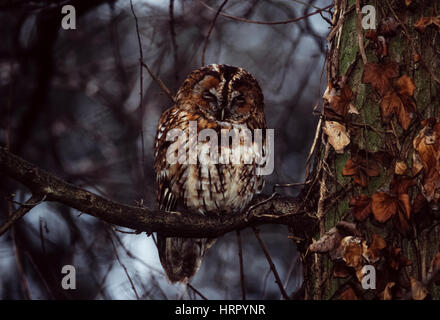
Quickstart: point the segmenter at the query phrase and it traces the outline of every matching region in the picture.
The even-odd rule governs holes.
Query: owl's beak
[[[224,119],[225,110],[223,107],[221,110],[221,121],[225,120]]]

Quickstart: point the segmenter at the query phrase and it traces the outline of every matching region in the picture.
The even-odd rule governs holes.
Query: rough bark
[[[420,18],[439,16],[440,1],[406,1],[402,0],[368,1],[358,1],[358,9],[367,4],[376,7],[376,19],[378,28],[375,35],[384,38],[375,38],[373,33],[368,33],[359,26],[359,16],[356,9],[356,0],[335,0],[333,26],[328,38],[330,48],[327,64],[329,90],[324,98],[321,126],[331,120],[341,124],[350,136],[350,144],[337,154],[330,138],[331,134],[321,134],[318,147],[312,187],[319,196],[316,200],[320,228],[314,238],[319,243],[302,247],[315,250],[304,251],[305,273],[305,298],[322,299],[336,298],[363,299],[394,299],[419,298],[416,284],[420,284],[430,292],[424,298],[440,298],[440,290],[433,283],[436,272],[432,262],[440,249],[440,235],[438,207],[436,196],[430,201],[421,195],[429,175],[424,168],[421,172],[415,173],[413,141],[423,127],[420,121],[430,118],[440,119],[440,84],[439,80],[440,60],[440,26],[432,24],[421,30],[415,27]],[[409,179],[414,182],[405,195],[410,201],[395,200],[397,204],[410,203],[410,218],[400,217],[398,213],[406,210],[398,207],[390,219],[380,222],[372,212],[358,222],[353,216],[357,210],[349,203],[362,194],[369,199],[376,193],[395,199],[401,194],[394,194],[393,183],[399,179]],[[413,97],[417,108],[412,112],[408,129],[397,113],[387,118],[381,107],[388,92],[399,91],[398,79],[406,74],[416,86]],[[360,262],[350,261],[351,256],[342,248],[341,239],[348,236],[358,239],[367,247],[372,247],[373,239],[379,235],[386,241],[386,248],[377,249],[378,262],[368,262],[363,255],[359,256]],[[366,63],[377,63],[380,69],[378,75],[386,73],[386,63],[398,63],[398,73],[390,79],[388,84],[374,85],[363,78]],[[356,272],[358,265],[372,264],[377,270],[376,290],[364,290]],[[357,177],[346,163],[363,153],[368,152],[366,161],[374,164]],[[353,222],[356,230],[345,232],[333,228],[341,221]],[[360,114],[347,112],[344,99],[352,103]],[[393,258],[398,259],[409,259],[410,266],[399,260],[396,270],[390,267]],[[353,99],[347,99],[344,85],[353,91]],[[411,104],[412,98],[409,93],[403,104]],[[392,257],[391,250],[401,250],[400,254]]]

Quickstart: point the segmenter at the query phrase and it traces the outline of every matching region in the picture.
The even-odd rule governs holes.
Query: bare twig
[[[133,5],[132,0],[130,0],[130,4],[132,13],[135,20],[136,30],[138,42],[139,50],[139,75],[140,87],[139,92],[140,96],[139,107],[139,114],[141,143],[141,150],[142,154],[140,171],[141,173],[142,182],[145,183],[145,158],[144,141],[143,118],[144,114],[143,101],[143,68],[142,64],[143,60],[143,53],[142,46],[137,17],[135,13]]]
[[[146,63],[142,61],[141,64],[147,71],[151,77],[161,88],[174,104],[175,100],[169,89],[166,86],[159,78],[154,75]]]
[[[16,236],[16,232],[15,228],[12,228],[12,236],[15,252],[15,258],[19,275],[20,277],[23,289],[25,295],[28,300],[32,300],[32,297],[30,293],[29,287],[23,267],[22,263],[20,250],[18,245],[17,242]],[[13,215],[12,212],[12,204],[8,202],[8,206],[9,216]]]
[[[248,212],[247,216],[248,220],[252,213],[253,215],[253,210],[257,208],[257,207],[262,205],[268,202],[274,198],[274,197],[278,195],[276,192],[273,192],[271,196],[268,198],[261,201],[250,206],[249,207],[247,211]]]
[[[188,281],[187,286],[192,290],[204,300],[208,300],[201,292],[194,287],[193,287]]]
[[[358,40],[360,51],[364,65],[368,63],[367,57],[365,51],[363,35],[362,22],[362,15],[360,3],[360,0],[356,0],[356,4],[357,24],[357,30]]]
[[[46,253],[46,249],[44,235],[44,229],[48,230],[47,229],[47,225],[46,221],[42,218],[40,216],[39,221],[39,230],[40,240],[42,251],[45,255]]]
[[[207,36],[206,35],[204,46],[202,52],[202,57],[201,62],[203,67],[205,64],[205,55],[208,43],[209,38],[214,27],[218,16],[222,9],[226,4],[228,1],[229,0],[224,0],[217,11],[216,12],[216,16],[215,14],[214,18],[211,23]]]
[[[240,280],[242,295],[242,299],[245,300],[246,300],[246,296],[245,281],[243,263],[242,244],[241,239],[240,232],[238,229],[236,232],[238,248],[238,252],[240,268]]]
[[[322,174],[320,184],[320,190],[318,203],[317,210],[317,216],[319,220],[319,224],[320,236],[323,236],[325,232],[325,218],[324,220],[325,213],[324,204],[327,197],[327,193],[328,191],[326,186],[327,172],[326,170],[322,170]],[[315,299],[318,300],[322,299],[322,289],[321,285],[322,281],[322,258],[320,254],[315,253],[315,262],[316,278]],[[330,148],[330,144],[327,142],[325,145],[325,149],[322,161],[322,166],[325,167]]]
[[[117,251],[117,249],[113,241],[111,234],[108,234],[108,237],[111,243],[116,257],[119,263],[123,269],[129,281],[133,291],[138,301],[140,299],[136,289],[132,280],[128,272],[126,267],[122,262]]]
[[[113,267],[114,263],[113,261],[108,267],[107,270],[99,284],[99,289],[94,299],[97,299],[98,295],[103,293],[103,289],[107,278],[109,274]]]
[[[306,163],[305,175],[305,179],[308,179],[310,172],[311,160],[315,151],[317,145],[317,141],[318,141],[320,136],[322,125],[322,118],[320,118],[316,129],[314,139],[307,158]]]
[[[43,284],[49,297],[52,299],[55,299],[55,295],[52,288],[47,281],[45,275],[44,277],[38,265],[35,263],[34,258],[29,252],[30,251],[25,251],[24,253],[27,260],[30,264],[36,273]]]
[[[22,206],[13,213],[10,215],[9,219],[5,224],[0,227],[0,236],[4,234],[16,221],[20,219],[28,212],[34,207],[42,202],[45,197],[46,196],[40,196],[32,195]]]
[[[169,21],[171,37],[173,50],[174,62],[174,66],[175,78],[177,81],[178,77],[178,46],[176,40],[175,22],[174,15],[174,0],[170,0],[169,7],[169,17],[170,17]]]
[[[286,292],[280,278],[275,266],[266,247],[259,234],[259,230],[255,227],[253,227],[253,230],[260,245],[269,264],[273,274],[274,274],[275,280],[280,290],[282,295],[285,300],[289,300],[289,297]]]
[[[323,11],[330,9],[333,5],[329,5],[325,7],[310,13],[301,17],[286,20],[278,21],[264,21],[252,20],[240,17],[238,17],[228,14],[224,12],[220,12],[219,15],[232,20],[242,22],[255,24],[272,25],[285,24],[298,22]],[[199,0],[200,3],[207,8],[213,11],[217,11],[215,9],[203,2],[203,1]]]

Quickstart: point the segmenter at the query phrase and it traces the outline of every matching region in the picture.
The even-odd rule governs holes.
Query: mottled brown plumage
[[[266,129],[263,95],[257,82],[245,69],[224,65],[210,65],[194,71],[187,77],[176,96],[176,105],[164,111],[159,121],[154,148],[155,156],[155,168],[157,179],[157,202],[160,209],[176,215],[173,211],[185,210],[203,215],[227,215],[236,214],[245,209],[255,193],[260,192],[264,185],[263,177],[256,174],[256,161],[249,163],[204,164],[199,161],[195,164],[169,163],[166,156],[168,149],[174,141],[167,141],[166,137],[170,130],[177,128],[189,133],[189,121],[196,121],[197,132],[208,128],[214,130],[218,134],[220,147],[220,133],[222,129]],[[158,247],[160,259],[168,278],[171,282],[186,281],[195,274],[200,265],[202,257],[209,246],[213,243],[215,239],[167,238],[158,234]],[[199,152],[208,143],[201,141],[197,145]],[[188,151],[192,145],[187,139],[183,150]]]

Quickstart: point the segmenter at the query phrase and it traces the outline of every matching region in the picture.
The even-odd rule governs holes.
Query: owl
[[[223,129],[229,130],[254,129],[266,129],[263,94],[258,83],[251,74],[239,67],[213,64],[201,68],[190,73],[176,94],[174,106],[164,111],[159,120],[154,146],[156,182],[157,186],[156,199],[159,209],[169,214],[174,214],[180,210],[203,216],[214,215],[233,215],[242,212],[248,205],[255,194],[260,192],[264,185],[264,177],[256,173],[258,165],[256,160],[249,162],[232,161],[192,162],[184,161],[170,162],[167,153],[172,143],[167,137],[171,130],[178,129],[182,132],[189,132],[191,122],[198,133],[205,129],[209,129],[220,136]],[[157,244],[160,261],[170,282],[187,282],[199,269],[203,255],[216,239],[210,238],[191,238],[167,237],[157,234]],[[179,149],[185,153],[192,153],[189,139],[180,142]],[[218,147],[219,154],[229,154],[226,149],[234,147],[228,142]],[[202,150],[208,141],[203,142],[197,141],[197,150]],[[245,149],[244,153],[254,151]],[[265,139],[263,134],[263,148]],[[267,151],[263,149],[262,154]]]

